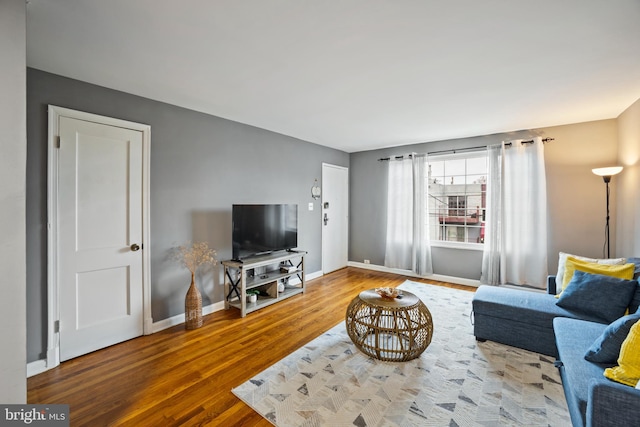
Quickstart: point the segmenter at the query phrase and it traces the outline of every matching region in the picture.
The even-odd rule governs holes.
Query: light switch
[[[309,202],[308,206],[308,210],[311,211],[315,210],[314,209],[314,204],[313,202]]]

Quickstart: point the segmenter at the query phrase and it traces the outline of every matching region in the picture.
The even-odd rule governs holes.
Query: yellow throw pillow
[[[632,326],[628,335],[622,344],[618,361],[618,366],[605,369],[604,376],[614,381],[634,387],[637,385],[640,379],[640,320]]]
[[[631,263],[620,265],[605,265],[583,261],[568,255],[565,267],[564,276],[562,282],[562,289],[563,291],[571,280],[576,269],[582,271],[593,274],[598,274],[610,276],[628,280],[632,279],[634,274],[635,264]]]
[[[611,265],[622,265],[628,262],[627,261],[626,258],[609,258],[603,259],[591,258],[567,253],[563,252],[559,252],[558,269],[556,276],[557,283],[561,286],[564,276],[564,274],[567,257],[572,257],[580,260],[589,262],[593,263]],[[559,293],[561,289],[557,289],[558,293]]]

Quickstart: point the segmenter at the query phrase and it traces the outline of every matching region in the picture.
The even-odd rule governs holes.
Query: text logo
[[[69,405],[57,404],[53,405],[15,404],[0,404],[0,427],[10,426],[69,427]]]

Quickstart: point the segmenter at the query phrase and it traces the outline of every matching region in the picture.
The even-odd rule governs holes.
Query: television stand
[[[225,309],[232,307],[239,309],[242,318],[254,311],[278,302],[295,295],[305,292],[305,279],[304,258],[307,252],[298,250],[292,250],[253,257],[242,260],[233,260],[221,261],[224,268],[224,275]],[[258,291],[257,301],[250,304],[247,300],[247,291]],[[300,283],[290,284],[288,280],[298,278]],[[278,292],[279,283],[284,283],[284,291]]]

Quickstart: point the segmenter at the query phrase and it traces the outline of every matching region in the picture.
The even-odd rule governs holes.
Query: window
[[[449,216],[465,216],[464,210],[466,207],[466,196],[453,195],[455,196],[448,196]]]
[[[466,243],[484,243],[484,224],[486,208],[487,158],[485,150],[468,153],[437,156],[430,156],[428,163],[428,176],[430,237],[431,241],[442,241]]]

